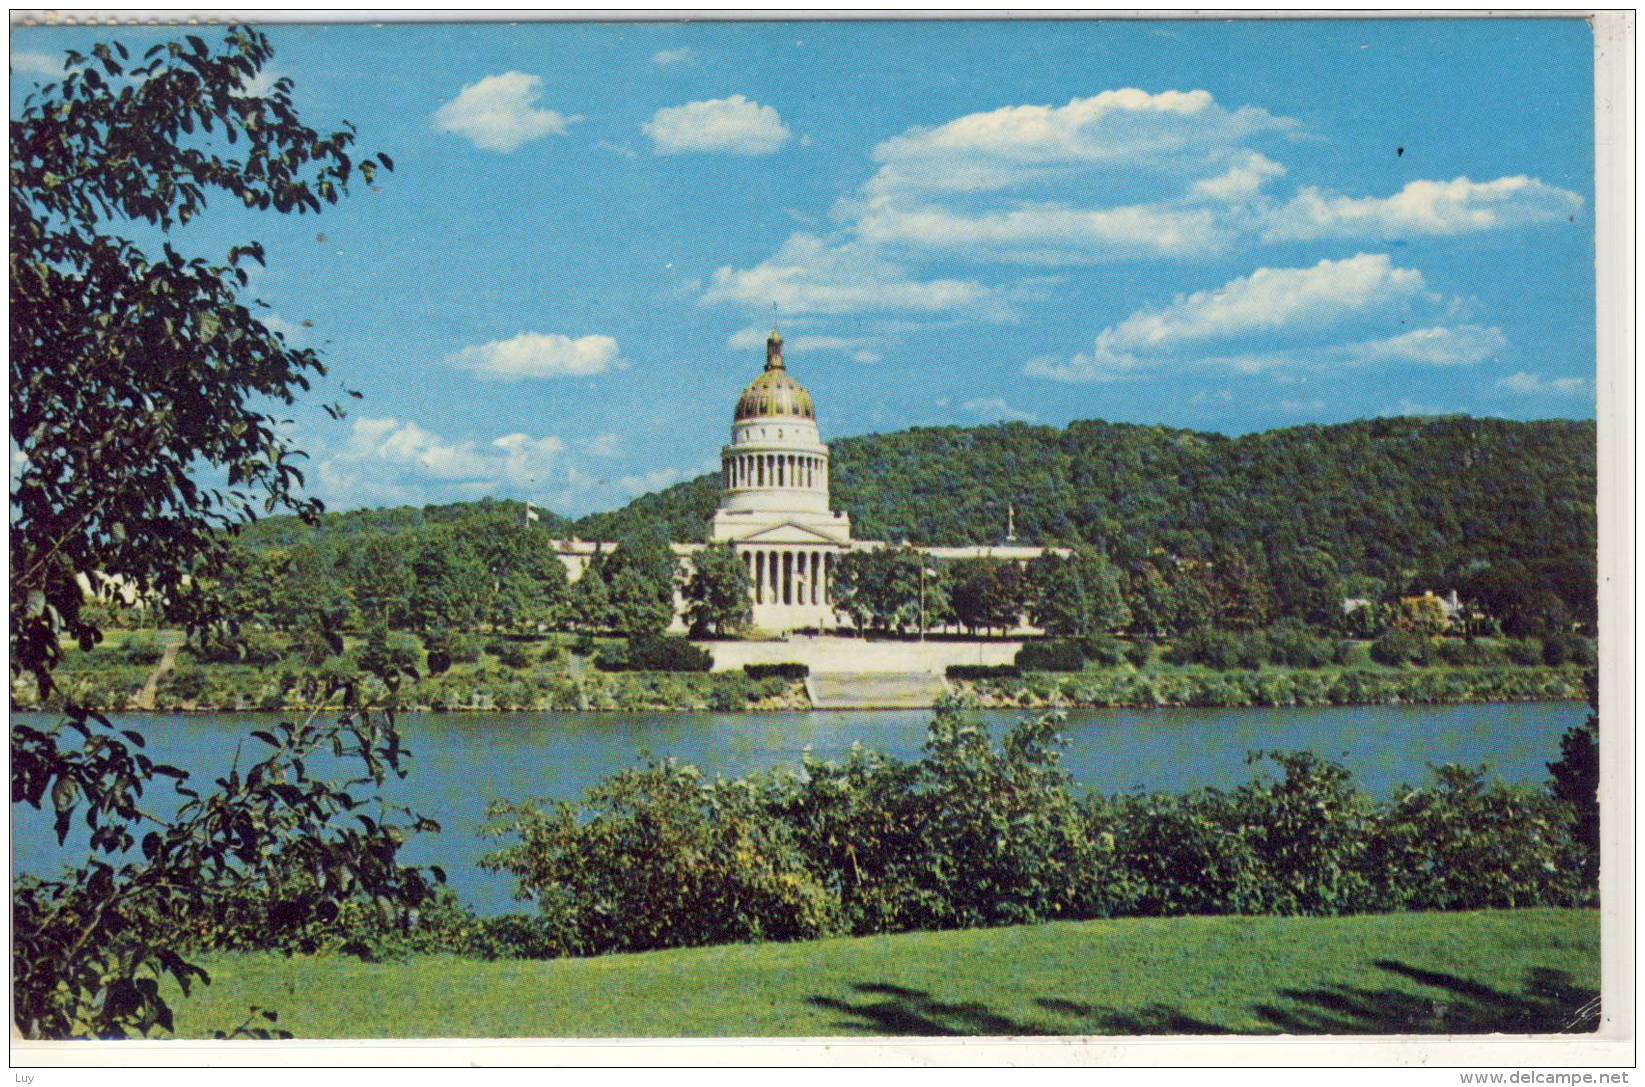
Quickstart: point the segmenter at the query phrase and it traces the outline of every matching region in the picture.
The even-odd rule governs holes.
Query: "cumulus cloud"
[[[668,67],[688,65],[695,61],[695,55],[693,49],[689,47],[680,47],[661,50],[651,55],[651,63],[663,67]]]
[[[1250,199],[1258,194],[1266,182],[1287,175],[1286,167],[1255,151],[1246,154],[1243,159],[1216,176],[1204,178],[1194,183],[1191,190],[1193,195],[1207,199],[1230,202]]]
[[[813,234],[793,234],[774,256],[750,269],[719,268],[701,299],[702,304],[733,303],[765,309],[774,304],[784,314],[836,314],[869,311],[903,311],[937,313],[981,305],[990,300],[990,291],[978,282],[948,279],[921,281],[910,278],[906,268],[883,258],[872,248],[858,243],[832,244]]]
[[[1361,361],[1373,363],[1405,361],[1440,367],[1475,365],[1500,353],[1508,347],[1507,338],[1499,328],[1465,324],[1454,326],[1437,326],[1421,328],[1385,339],[1352,345],[1346,350]]]
[[[986,397],[967,400],[962,404],[962,408],[980,419],[1032,422],[1038,421],[1034,413],[1015,408],[999,397]]]
[[[1396,268],[1384,254],[1361,254],[1341,260],[1323,260],[1308,268],[1260,268],[1219,288],[1177,297],[1169,306],[1137,312],[1098,335],[1099,350],[1106,354],[1139,350],[1152,351],[1197,341],[1285,329],[1323,327],[1356,313],[1408,297],[1421,290],[1424,281],[1420,270]]]
[[[654,152],[663,155],[705,152],[721,152],[751,156],[771,154],[780,149],[792,136],[777,110],[750,100],[738,94],[727,98],[698,101],[657,110],[641,128],[652,141]]]
[[[588,335],[573,339],[563,334],[522,333],[512,338],[466,347],[449,357],[451,363],[491,380],[512,381],[543,378],[592,376],[614,368],[625,368],[627,363],[621,358],[617,341],[607,335]]]
[[[1581,195],[1520,175],[1479,183],[1462,176],[1450,181],[1413,180],[1393,196],[1384,198],[1343,196],[1308,186],[1272,213],[1264,236],[1271,241],[1311,240],[1326,238],[1451,235],[1537,223],[1575,215],[1585,204]]]
[[[464,87],[455,99],[441,106],[433,115],[436,129],[464,137],[480,149],[507,154],[532,140],[547,136],[564,134],[577,117],[569,117],[551,109],[538,108],[535,104],[541,95],[542,78],[515,71],[489,76]]]
[[[1024,371],[1031,376],[1070,382],[1120,380],[1171,365],[1221,368],[1248,374],[1301,365],[1341,367],[1350,364],[1403,362],[1439,366],[1470,365],[1505,349],[1507,341],[1499,329],[1475,325],[1429,326],[1381,338],[1350,340],[1340,338],[1342,330],[1390,320],[1425,299],[1421,271],[1395,267],[1384,254],[1363,254],[1300,268],[1261,268],[1216,288],[1179,296],[1167,305],[1142,309],[1098,332],[1093,349],[1067,360],[1044,356],[1030,360]]]
[[[1072,100],[1064,106],[1019,105],[966,115],[932,129],[914,128],[877,146],[872,156],[883,165],[872,185],[878,189],[905,188],[968,191],[1007,187],[1044,168],[1083,164],[1161,165],[1185,159],[1199,164],[1215,160],[1241,140],[1262,132],[1293,129],[1296,123],[1254,107],[1226,110],[1205,90],[1150,92],[1135,88],[1122,88]]]
[[[1502,378],[1496,384],[1497,388],[1513,394],[1525,396],[1570,396],[1583,394],[1589,391],[1590,383],[1586,378],[1576,377],[1546,378],[1537,374],[1521,371]]]
[[[855,225],[859,236],[872,243],[909,245],[938,250],[967,250],[1016,261],[1050,264],[1089,259],[1121,259],[1142,256],[1182,256],[1222,247],[1226,240],[1214,217],[1206,210],[1155,205],[1133,205],[1102,209],[1079,208],[1055,203],[1032,204],[976,214],[959,213],[937,205],[902,206],[880,199],[865,209]]]

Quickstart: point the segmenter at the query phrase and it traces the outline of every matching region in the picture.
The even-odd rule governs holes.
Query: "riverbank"
[[[479,1037],[758,1037],[998,1035],[1557,1032],[1592,1030],[1597,1022],[1599,934],[1598,911],[1539,909],[1333,917],[1200,917],[1124,919],[788,943],[719,946],[581,959],[488,962],[440,955],[373,964],[346,957],[222,954],[204,960],[213,981],[185,998],[167,983],[179,1037],[204,1037],[244,1021],[248,1005],[278,1010],[278,1026],[301,1038]]]
[[[1030,673],[1014,677],[947,681],[946,687],[982,708],[1005,709],[1337,706],[1557,701],[1580,701],[1586,697],[1581,668],[1573,666],[1418,667],[1338,666],[1313,669],[1273,667],[1220,671],[1196,667],[1154,666],[1140,670],[1123,665],[1068,673]],[[770,712],[813,709],[804,682],[774,677],[752,679],[740,671],[702,673],[604,672],[564,661],[515,669],[488,660],[432,676],[423,674],[392,691],[366,678],[372,703],[404,711],[449,712]],[[180,663],[149,686],[152,666],[92,662],[93,654],[60,670],[58,681],[71,698],[108,713],[150,708],[162,712],[302,712],[316,708],[307,671],[286,664],[266,665]],[[59,709],[61,698],[42,706],[30,680],[13,680],[10,703],[14,710]]]

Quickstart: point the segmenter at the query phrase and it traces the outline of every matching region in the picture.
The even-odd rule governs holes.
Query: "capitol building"
[[[672,548],[683,564],[709,543],[728,543],[745,564],[750,576],[754,629],[777,634],[801,629],[828,630],[840,625],[830,594],[831,577],[841,556],[853,550],[874,550],[890,546],[886,541],[853,540],[849,515],[829,508],[829,448],[822,442],[813,398],[788,371],[782,354],[783,338],[774,330],[767,341],[764,369],[743,391],[734,410],[730,442],[721,449],[721,496],[706,541],[673,543]],[[921,547],[922,552],[943,560],[990,557],[1025,562],[1044,552],[1044,548],[1016,545],[1008,528],[1006,543],[996,546]],[[572,580],[579,578],[597,554],[615,545],[571,539],[552,543]],[[683,629],[683,603],[677,595],[675,629]]]

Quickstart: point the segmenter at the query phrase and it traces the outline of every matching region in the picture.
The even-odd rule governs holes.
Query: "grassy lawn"
[[[1131,919],[781,944],[741,945],[544,962],[485,962],[439,956],[377,965],[339,958],[224,955],[205,960],[214,983],[175,1003],[179,1035],[201,1036],[242,1023],[249,1004],[278,1010],[281,1026],[299,1037],[825,1036],[864,1035],[1226,1033],[1478,1033],[1594,1029],[1580,1010],[1598,1000],[1599,926],[1597,910],[1527,910],[1328,918],[1228,918]]]

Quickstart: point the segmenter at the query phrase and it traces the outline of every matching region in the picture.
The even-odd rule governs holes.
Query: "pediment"
[[[733,542],[740,544],[816,544],[822,543],[837,546],[845,543],[842,539],[794,521],[787,521],[772,525],[768,525],[746,535],[736,537]]]

